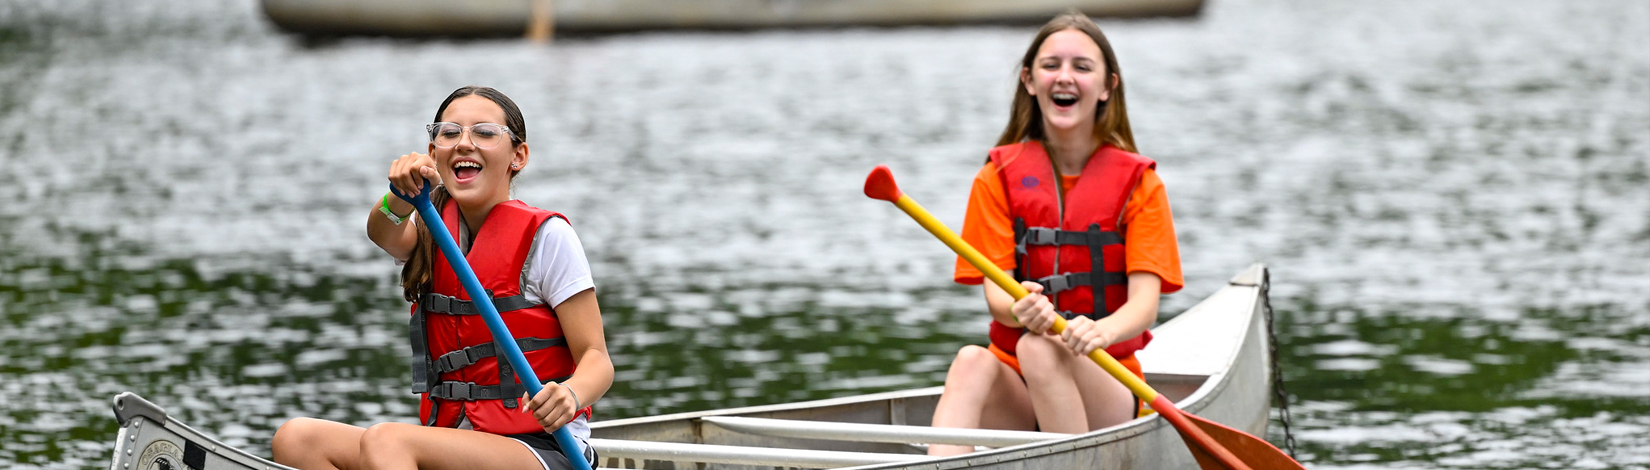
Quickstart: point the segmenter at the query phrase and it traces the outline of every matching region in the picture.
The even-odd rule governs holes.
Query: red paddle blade
[[[1252,469],[1278,469],[1285,470],[1296,469],[1305,470],[1304,466],[1265,440],[1192,414],[1180,413]],[[1188,438],[1186,443],[1203,470],[1228,470],[1230,469]]]
[[[889,168],[885,165],[878,165],[868,176],[864,188],[864,193],[870,198],[893,202],[897,201],[902,194],[898,188]]]

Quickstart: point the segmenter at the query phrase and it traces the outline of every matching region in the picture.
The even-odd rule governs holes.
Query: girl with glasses
[[[1149,343],[1160,296],[1182,288],[1177,246],[1165,188],[1155,172],[1155,161],[1137,154],[1126,112],[1123,78],[1108,40],[1090,19],[1075,11],[1058,16],[1042,27],[1023,56],[1008,125],[973,182],[961,237],[1005,270],[1010,270],[1031,294],[1017,301],[993,283],[983,283],[991,319],[989,347],[964,346],[951,365],[932,423],[936,427],[1011,429],[1078,434],[1124,422],[1137,416],[1139,402],[1118,382],[1085,356],[1096,348],[1104,348],[1137,375],[1143,375],[1133,353]],[[983,274],[959,258],[953,279],[962,284],[982,284]],[[929,455],[953,455],[974,451],[966,446],[932,445]],[[1071,321],[1061,335],[1047,334],[1057,314]]]
[[[296,418],[279,427],[272,444],[275,461],[302,469],[400,468],[413,469],[571,469],[549,432],[565,426],[581,444],[578,451],[593,463],[596,457],[588,445],[590,407],[610,388],[615,374],[606,347],[593,281],[581,243],[564,216],[510,198],[511,182],[530,161],[525,122],[518,107],[506,96],[490,87],[462,87],[448,96],[426,129],[431,137],[426,153],[409,153],[391,163],[388,179],[401,193],[418,194],[426,180],[435,185],[430,198],[477,275],[533,369],[544,388],[530,398],[482,320],[427,230],[412,216],[413,206],[388,193],[376,202],[367,222],[368,237],[403,265],[401,280],[405,298],[412,303],[413,392],[420,394],[420,424],[383,423],[364,428],[312,418]]]

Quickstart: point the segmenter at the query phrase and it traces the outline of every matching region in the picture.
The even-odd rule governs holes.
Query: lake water
[[[265,456],[273,429],[292,416],[314,416],[355,423],[413,419],[417,401],[407,393],[405,317],[393,263],[365,238],[362,227],[391,158],[424,148],[420,129],[449,90],[472,83],[498,87],[524,106],[534,158],[517,183],[518,198],[569,214],[593,264],[618,379],[597,413],[607,418],[784,402],[938,385],[956,348],[984,340],[980,293],[949,282],[952,255],[896,209],[860,195],[863,177],[874,164],[891,164],[907,192],[957,228],[971,177],[1004,124],[1018,58],[1035,26],[636,34],[560,39],[547,48],[516,41],[306,40],[274,31],[251,0],[0,0],[0,420],[0,468],[106,467],[116,429],[109,397],[134,390],[211,435]],[[1188,287],[1164,299],[1165,316],[1185,310],[1253,260],[1273,267],[1281,358],[1303,460],[1314,469],[1507,468],[1650,468],[1650,4],[1640,1],[1551,2],[1213,0],[1196,20],[1102,21],[1121,59],[1139,146],[1158,161],[1174,208]]]

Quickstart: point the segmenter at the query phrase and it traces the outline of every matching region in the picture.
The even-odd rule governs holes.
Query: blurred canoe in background
[[[1200,12],[1204,0],[467,0],[261,0],[263,11],[275,25],[289,32],[314,35],[456,36],[507,36],[529,34],[534,24],[560,32],[594,33],[668,29],[732,30],[769,28],[989,24],[1037,24],[1073,7],[1093,17],[1137,17],[1192,16]]]

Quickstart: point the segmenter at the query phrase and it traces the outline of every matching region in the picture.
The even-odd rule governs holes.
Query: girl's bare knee
[[[947,373],[947,383],[964,383],[971,387],[979,387],[985,385],[980,382],[988,382],[994,379],[998,361],[994,354],[982,347],[971,345],[962,348],[958,353]]]
[[[1064,373],[1063,366],[1066,354],[1063,345],[1040,335],[1026,335],[1021,338],[1017,346],[1022,373],[1028,382],[1041,382]]]
[[[318,430],[317,426],[321,421],[311,418],[300,417],[292,419],[281,425],[274,434],[271,443],[272,454],[278,461],[291,456],[300,455],[307,449],[311,447],[308,443],[313,441]]]
[[[1028,361],[1046,361],[1059,358],[1056,353],[1062,352],[1058,344],[1042,335],[1023,335],[1017,344],[1017,352],[1022,360],[1022,367]]]
[[[412,451],[414,446],[407,446],[405,429],[411,425],[400,423],[379,423],[366,428],[361,437],[360,444],[360,452],[362,457],[369,461],[374,460],[374,456],[382,454],[399,455]]]
[[[975,370],[985,369],[989,366],[994,366],[998,360],[995,355],[985,348],[975,345],[967,345],[960,349],[953,364],[954,368],[960,366]]]

